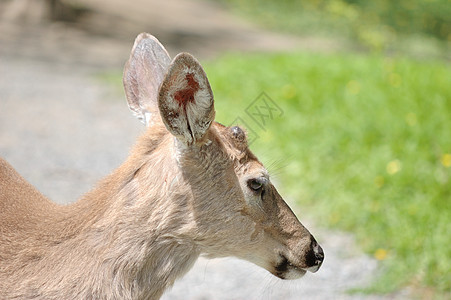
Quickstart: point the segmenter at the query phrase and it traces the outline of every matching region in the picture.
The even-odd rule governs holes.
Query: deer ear
[[[145,33],[141,33],[135,40],[129,59],[124,68],[123,81],[125,92],[129,107],[135,116],[148,126],[150,125],[152,119],[158,116],[158,108],[157,104],[158,90],[163,80],[171,60],[167,52],[161,43],[156,38],[149,34]]]
[[[194,57],[187,53],[181,53],[175,57],[164,79],[159,91],[158,103],[162,119],[167,128],[173,135],[186,144],[191,144],[200,141],[205,135],[211,124],[214,120],[215,113],[214,108],[213,94],[206,75],[201,65]]]

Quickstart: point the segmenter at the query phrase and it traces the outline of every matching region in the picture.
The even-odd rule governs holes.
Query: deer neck
[[[169,155],[172,141],[166,140],[152,151],[148,149],[149,139],[142,138],[127,161],[95,189],[73,205],[74,219],[76,214],[85,214],[85,227],[77,240],[85,245],[93,260],[91,263],[97,266],[95,276],[104,284],[102,288],[110,290],[113,297],[140,299],[158,299],[166,288],[170,287],[178,277],[183,276],[193,265],[200,253],[192,238],[195,231],[195,223],[189,209],[192,201],[192,196],[181,180],[176,161]]]

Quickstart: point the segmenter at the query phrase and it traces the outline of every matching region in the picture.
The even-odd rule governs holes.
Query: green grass
[[[209,63],[206,68],[216,99],[217,120],[227,125],[240,116],[260,137],[251,146],[258,156],[278,162],[273,168],[284,196],[296,200],[300,207],[315,217],[316,223],[353,232],[366,251],[381,261],[384,273],[371,287],[372,291],[389,292],[406,285],[432,288],[438,295],[451,291],[451,69],[443,62],[425,62],[376,56],[342,55],[287,54],[283,55],[228,55]],[[273,117],[262,130],[244,111],[263,90],[285,113],[280,117]]]
[[[449,0],[419,0],[401,1],[381,0],[377,1],[355,0],[307,0],[303,1],[293,0],[221,0],[224,6],[238,14],[252,20],[266,28],[304,36],[323,36],[341,40],[345,39],[371,50],[408,53],[415,56],[429,56],[449,58],[449,48],[451,44],[451,6]]]

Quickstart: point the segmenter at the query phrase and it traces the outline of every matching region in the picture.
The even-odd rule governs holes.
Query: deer
[[[4,159],[0,159],[0,299],[157,299],[181,277],[188,272],[198,258],[234,257],[249,261],[267,270],[278,278],[287,280],[301,278],[307,271],[315,273],[324,261],[324,252],[310,232],[303,226],[272,184],[267,170],[249,148],[245,129],[238,126],[226,126],[214,121],[215,114],[213,94],[204,69],[194,57],[187,53],[180,53],[172,60],[162,44],[152,35],[142,32],[136,39],[123,74],[123,82],[128,105],[134,115],[146,125],[146,130],[133,147],[127,160],[77,201],[65,205],[57,204],[48,199],[22,177]]]

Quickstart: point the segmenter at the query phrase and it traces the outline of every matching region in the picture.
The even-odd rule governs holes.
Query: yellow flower
[[[341,215],[335,212],[336,213],[332,213],[329,217],[329,220],[331,224],[337,224],[341,219]]]
[[[388,174],[393,175],[397,173],[401,170],[401,162],[397,159],[394,160],[389,162],[386,167],[386,170]]]
[[[389,82],[392,86],[396,87],[400,86],[402,82],[402,78],[399,74],[395,73],[391,73],[388,78]]]
[[[441,160],[442,165],[448,168],[449,167],[451,167],[451,154],[447,153],[446,153],[442,155]]]
[[[356,80],[352,80],[347,83],[346,88],[350,94],[355,95],[359,93],[360,91],[360,86],[359,82],[355,81]]]
[[[378,249],[374,252],[374,257],[378,260],[384,260],[386,259],[388,255],[388,251],[385,249],[380,248]]]
[[[283,90],[283,94],[285,98],[290,99],[294,98],[297,94],[297,90],[296,89],[293,85],[289,84],[288,84],[284,86],[282,90]]]
[[[417,124],[417,117],[415,113],[411,112],[409,113],[405,116],[405,119],[407,123],[409,126],[413,126]]]
[[[385,181],[384,177],[382,176],[377,176],[374,181],[375,184],[377,188],[381,188],[384,185]]]

